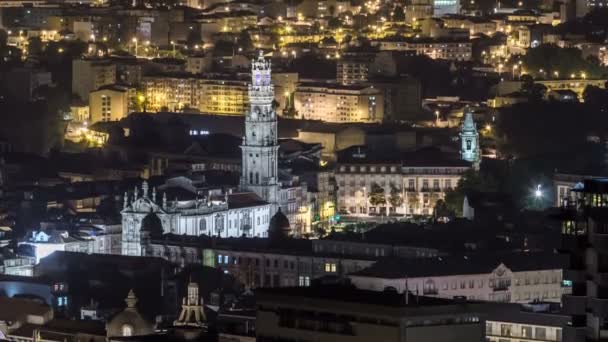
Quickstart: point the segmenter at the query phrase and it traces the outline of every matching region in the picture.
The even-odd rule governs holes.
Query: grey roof
[[[464,274],[475,274],[490,273],[502,263],[513,271],[526,271],[562,269],[567,265],[565,256],[551,253],[510,253],[506,254],[482,254],[471,256],[457,256],[416,259],[392,258],[387,258],[380,260],[370,267],[351,274],[355,276],[395,279],[405,278],[459,275]]]

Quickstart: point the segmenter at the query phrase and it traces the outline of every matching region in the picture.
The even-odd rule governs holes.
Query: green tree
[[[454,214],[447,205],[445,201],[441,199],[436,202],[434,209],[434,215],[436,218],[443,217],[449,217],[454,215]]]
[[[244,50],[242,51],[248,51],[252,50],[254,46],[250,35],[248,31],[241,31],[241,32],[238,39],[238,46]]]
[[[481,173],[472,169],[470,169],[464,173],[458,183],[455,189],[447,191],[445,197],[444,201],[448,209],[459,216],[462,216],[462,207],[465,194],[471,192],[494,192],[499,190],[499,182],[491,173]]]
[[[338,28],[342,26],[342,23],[340,19],[336,17],[333,17],[328,20],[328,26],[330,29],[334,29]]]
[[[375,184],[372,184],[369,196],[369,201],[371,205],[376,206],[380,206],[386,204],[385,192],[383,188],[379,185],[377,183],[373,183]]]
[[[402,194],[402,191],[397,187],[393,185],[391,185],[390,195],[389,198],[389,202],[392,207],[398,207],[402,206],[403,202],[404,202]]]

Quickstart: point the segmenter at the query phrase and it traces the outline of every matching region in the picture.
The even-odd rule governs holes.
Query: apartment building
[[[84,101],[88,101],[90,92],[98,89],[103,86],[115,84],[116,82],[116,66],[108,60],[98,59],[75,59],[72,63],[72,93],[76,94]]]
[[[400,39],[387,39],[376,42],[380,49],[380,50],[399,51],[404,51],[413,50],[419,55],[425,55],[433,59],[441,59],[459,61],[470,61],[472,58],[472,44],[470,41],[462,40],[446,40],[426,38]]]
[[[247,85],[245,81],[226,80],[218,80],[206,79],[196,81],[196,91],[198,98],[198,108],[200,112],[224,115],[244,115],[249,109],[249,98]]]
[[[495,34],[497,30],[497,23],[491,20],[486,19],[478,17],[455,15],[448,16],[441,17],[443,23],[446,28],[454,28],[465,29],[469,30],[470,36],[482,34],[486,35],[491,36]]]
[[[512,305],[502,304],[487,312],[486,316],[485,329],[486,341],[493,342],[513,342],[528,341],[551,342],[559,342],[563,341],[563,328],[568,325],[569,317],[561,312],[556,308],[554,303],[538,302],[534,303],[521,305]]]
[[[295,93],[294,100],[295,108],[300,118],[310,120],[319,120],[329,122],[338,122],[342,123],[351,122],[382,122],[384,117],[384,104],[383,93],[381,90],[368,85],[348,85],[309,83],[301,83],[297,88]]]
[[[560,302],[562,295],[570,293],[570,287],[563,284],[562,269],[566,261],[557,254],[530,253],[523,254],[486,255],[472,256],[446,256],[413,260],[409,259],[390,258],[381,260],[369,268],[349,275],[350,280],[357,288],[378,291],[390,288],[402,292],[406,290],[426,296],[432,296],[445,298],[462,297],[472,300],[478,300],[499,302],[528,303],[533,301]]]
[[[341,58],[337,62],[337,82],[338,82],[344,85],[364,83],[368,82],[369,78],[369,68],[376,55],[375,53],[347,53],[349,52],[343,54]]]
[[[409,153],[370,151],[365,147],[356,146],[342,151],[339,156],[335,176],[338,187],[337,203],[339,211],[346,214],[359,216],[380,215],[428,215],[432,214],[436,202],[445,196],[445,192],[456,187],[463,173],[471,167],[471,163],[459,159],[455,159],[438,152],[413,152]]]
[[[112,85],[110,86],[104,86],[97,90],[93,91],[89,94],[89,115],[91,123],[103,121],[118,121],[128,116],[132,108],[130,108],[135,98],[135,89],[121,86]]]
[[[564,330],[564,341],[603,341],[608,335],[608,298],[606,272],[608,268],[608,233],[606,217],[608,205],[608,179],[586,179],[581,185],[573,189],[571,200],[565,202],[561,209],[560,219],[562,223],[562,251],[569,256],[569,264],[564,271],[564,276],[572,287],[572,293],[563,297],[563,311],[570,316],[571,323]]]
[[[211,41],[214,35],[218,33],[233,33],[237,34],[249,28],[257,26],[258,18],[255,13],[248,11],[232,11],[227,13],[216,13],[203,15],[197,20],[200,24],[200,32],[202,32],[202,39],[205,41]]]
[[[206,79],[187,77],[149,76],[143,78],[143,84],[148,110],[159,111],[163,109],[171,111],[178,111],[188,108],[195,109],[204,113],[223,115],[242,115],[248,110],[249,104],[246,81],[215,79]]]

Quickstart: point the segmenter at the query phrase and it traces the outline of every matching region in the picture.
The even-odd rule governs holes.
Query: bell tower
[[[277,205],[278,199],[278,152],[279,146],[277,140],[277,116],[272,104],[274,97],[274,88],[271,82],[271,62],[265,59],[261,51],[259,56],[252,61],[251,82],[248,87],[250,110],[246,113],[245,126],[245,135],[242,146],[242,160],[241,189],[254,192],[269,203]]]
[[[464,118],[460,133],[461,143],[461,158],[466,161],[472,162],[475,169],[478,169],[481,161],[481,154],[479,140],[479,134],[476,127],[476,124],[473,119],[473,114],[470,108],[466,107],[464,113]]]

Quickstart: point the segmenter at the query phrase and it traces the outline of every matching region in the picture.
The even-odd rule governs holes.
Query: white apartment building
[[[562,295],[570,293],[571,288],[563,284],[561,259],[555,254],[531,253],[533,254],[493,255],[470,257],[442,257],[413,260],[393,258],[379,261],[370,268],[349,275],[350,280],[357,288],[378,291],[390,288],[402,293],[405,289],[415,294],[445,298],[462,297],[472,300],[519,303],[528,303],[533,301],[560,302]]]
[[[363,147],[354,147],[342,152],[338,159],[335,177],[338,188],[337,201],[339,211],[350,215],[366,216],[371,215],[428,215],[432,214],[436,202],[444,197],[446,191],[455,188],[463,173],[471,167],[471,163],[457,159],[449,159],[441,154],[437,154],[425,156],[416,152],[405,155],[394,154],[385,159],[373,152],[367,152]],[[377,195],[378,190],[382,191],[385,203],[381,204],[373,203],[371,198]]]
[[[378,43],[380,50],[399,51],[416,51],[416,54],[421,55],[425,55],[433,59],[440,59],[460,61],[470,61],[472,57],[472,44],[470,41],[442,40],[427,39],[419,38],[421,39],[407,40],[387,40],[379,41]]]
[[[295,108],[300,118],[310,120],[319,120],[329,122],[382,122],[384,115],[384,105],[383,94],[381,90],[367,85],[352,85],[348,86],[335,84],[301,83],[297,88],[295,92],[294,101]]]

